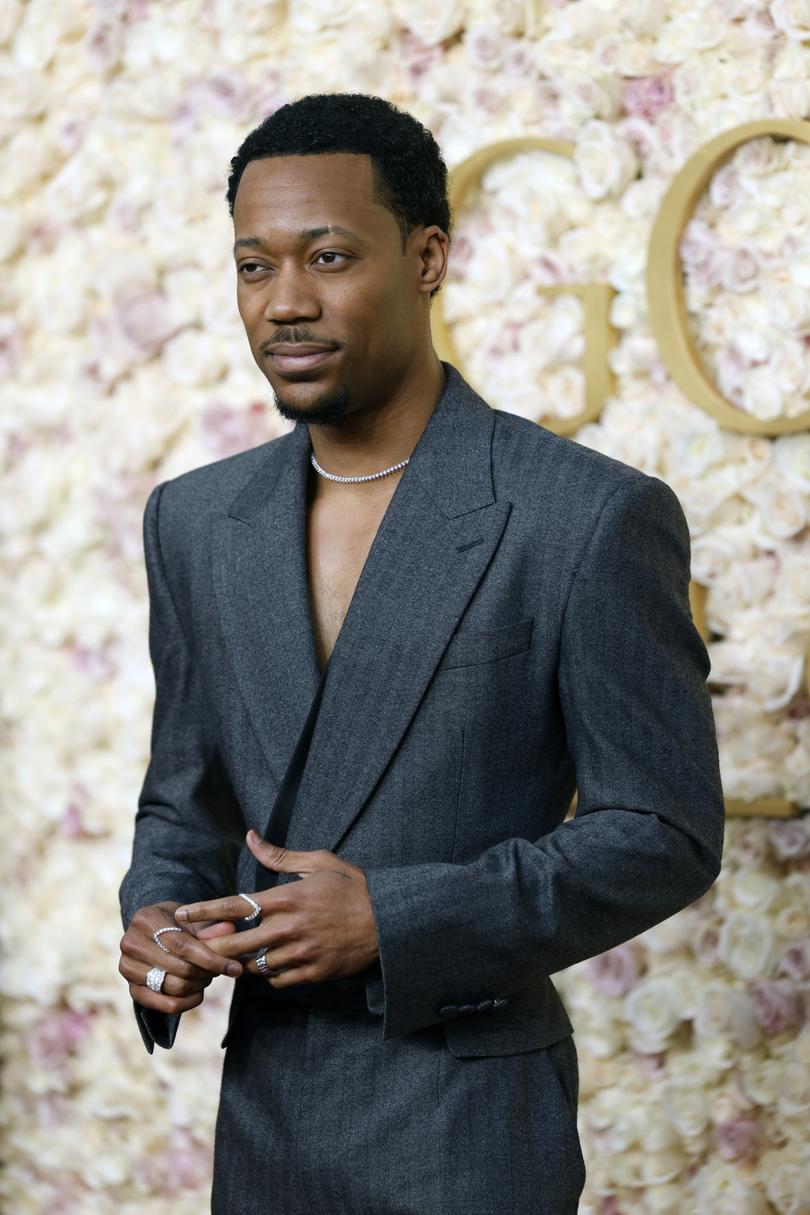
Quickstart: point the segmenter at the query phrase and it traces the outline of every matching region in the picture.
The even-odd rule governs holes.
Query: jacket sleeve
[[[561,628],[557,689],[578,790],[576,816],[538,839],[509,838],[487,849],[474,862],[368,869],[366,875],[378,936],[384,1003],[384,1038],[410,1032],[440,1020],[440,1006],[495,997],[521,988],[534,971],[549,975],[607,950],[666,919],[704,894],[719,874],[724,836],[724,805],[714,721],[706,680],[710,669],[708,653],[692,618],[688,596],[691,552],[688,525],[676,494],[661,478],[624,479],[605,502],[570,585]]]
[[[121,917],[125,931],[138,908],[163,901],[191,902],[219,897],[234,890],[236,859],[244,834],[240,809],[211,739],[198,666],[194,660],[172,596],[162,558],[159,535],[160,499],[166,483],[156,486],[147,501],[144,518],[144,545],[150,608],[149,645],[155,680],[155,700],[151,736],[151,755],[139,799],[135,822],[131,864],[119,887]],[[166,1048],[173,1046],[181,1014],[168,1015],[132,1002],[145,1047],[152,1053],[155,1042]]]

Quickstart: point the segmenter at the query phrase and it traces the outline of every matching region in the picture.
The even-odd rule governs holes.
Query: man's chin
[[[345,417],[348,395],[344,388],[335,392],[323,395],[306,405],[302,406],[278,395],[274,390],[274,404],[277,411],[285,420],[313,424],[337,424]]]

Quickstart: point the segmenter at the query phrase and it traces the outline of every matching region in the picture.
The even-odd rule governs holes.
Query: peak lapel
[[[290,848],[334,850],[369,797],[414,714],[441,657],[503,534],[512,503],[495,500],[491,470],[493,411],[450,364],[442,360],[446,375],[445,389],[412,454],[376,534],[329,661],[320,709],[287,840]],[[293,681],[293,706],[263,710],[265,727],[282,726],[288,756],[295,743],[289,725],[301,726],[318,681],[308,597],[304,551],[297,514],[294,535],[276,506],[271,515],[282,534],[263,539],[262,560],[282,562],[292,589],[272,591],[272,607],[300,614],[286,619],[281,632],[265,643],[273,655],[262,660],[277,685],[283,676]],[[276,496],[290,498],[296,512],[301,509],[297,467]],[[270,567],[267,582],[277,576]]]
[[[306,495],[310,442],[306,426],[298,423],[294,429],[269,445],[266,459],[214,527],[213,554],[215,588],[226,639],[239,688],[258,741],[276,780],[280,782],[313,699],[320,678],[312,633],[306,560]]]

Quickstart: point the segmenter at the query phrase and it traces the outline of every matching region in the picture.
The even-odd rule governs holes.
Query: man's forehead
[[[332,235],[343,236],[361,243],[367,243],[366,239],[359,233],[342,225],[336,224],[322,224],[314,226],[301,228],[292,233],[292,238],[302,244],[325,235]],[[234,245],[234,253],[240,248],[263,248],[269,242],[264,236],[257,234],[246,236],[239,236]]]
[[[262,157],[247,164],[237,192],[233,216],[236,247],[260,248],[260,243],[282,242],[302,245],[321,236],[343,237],[367,246],[385,239],[392,218],[390,212],[374,196],[370,162],[367,156],[333,154],[320,156]]]

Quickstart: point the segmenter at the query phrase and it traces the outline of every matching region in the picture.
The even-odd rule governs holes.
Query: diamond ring
[[[152,967],[148,972],[146,976],[146,984],[150,990],[157,992],[161,992],[163,982],[166,976],[166,971],[158,967]]]
[[[162,933],[183,931],[181,927],[167,926],[159,929],[153,934],[153,938],[155,941],[163,951],[168,953],[172,952],[158,939]]]
[[[244,921],[247,922],[252,921],[261,916],[261,906],[247,894],[240,892],[238,896],[248,902],[252,906],[253,911],[250,915],[243,917]]]

